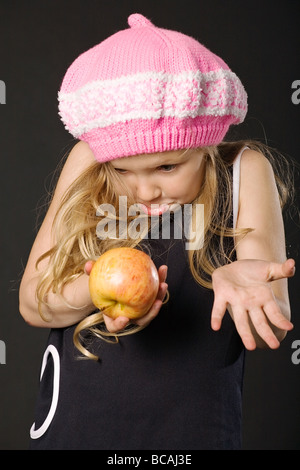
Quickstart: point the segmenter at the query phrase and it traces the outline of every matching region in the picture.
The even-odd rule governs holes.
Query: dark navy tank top
[[[121,337],[118,344],[110,344],[100,339],[93,340],[91,350],[101,357],[98,362],[80,358],[80,354],[73,344],[73,334],[76,326],[51,330],[42,366],[40,387],[30,441],[30,449],[115,450],[226,450],[241,449],[242,390],[244,363],[244,348],[233,322],[227,312],[224,318],[221,330],[216,332],[211,329],[210,322],[214,296],[213,291],[202,287],[194,280],[190,271],[184,239],[174,239],[167,240],[149,240],[151,255],[157,267],[163,264],[168,264],[168,286],[170,297],[157,316],[145,329],[132,335]]]

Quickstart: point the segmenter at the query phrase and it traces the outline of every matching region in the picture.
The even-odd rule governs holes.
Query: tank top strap
[[[232,185],[233,195],[233,229],[234,227],[235,229],[237,220],[239,208],[239,202],[240,180],[240,164],[242,155],[245,150],[249,149],[249,147],[245,146],[245,148],[244,146],[236,157],[233,163],[233,181]]]

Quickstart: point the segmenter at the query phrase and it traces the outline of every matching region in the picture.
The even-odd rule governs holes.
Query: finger
[[[271,262],[269,265],[269,269],[267,279],[267,281],[272,281],[280,279],[287,278],[294,276],[295,272],[295,262],[293,259],[289,259],[282,263],[277,263]]]
[[[275,326],[280,329],[285,331],[289,331],[293,329],[294,325],[283,315],[278,305],[275,301],[270,301],[265,304],[264,303],[263,309],[265,314],[270,322]]]
[[[89,275],[95,262],[91,260],[90,260],[85,263],[84,270],[87,275]]]
[[[162,282],[161,284],[160,282],[159,291],[158,289],[157,299],[163,301],[166,295],[168,287],[168,284],[164,282]]]
[[[124,329],[129,323],[129,318],[124,316],[119,316],[115,319],[113,319],[108,316],[104,314],[103,315],[107,330],[111,333],[115,333]]]
[[[151,308],[147,313],[146,315],[135,321],[136,324],[140,326],[144,326],[148,324],[156,317],[159,312],[162,305],[163,305],[163,301],[166,295],[168,286],[166,283],[161,283],[160,286],[157,298],[153,304]]]
[[[164,282],[166,281],[168,268],[166,265],[163,265],[159,267],[158,272],[159,276],[159,280],[160,282]]]
[[[240,307],[232,307],[232,315],[237,331],[241,338],[246,349],[250,351],[256,349],[256,343],[250,327],[248,312],[244,308]]]
[[[283,262],[283,270],[286,275],[286,277],[293,277],[295,273],[296,269],[295,264],[295,260],[290,258],[291,259],[286,260],[284,264]]]
[[[227,308],[227,302],[223,300],[216,298],[215,298],[212,310],[211,317],[211,326],[214,331],[216,331],[220,329],[222,322],[224,316]]]
[[[151,308],[148,313],[139,319],[136,320],[135,323],[140,326],[145,326],[149,324],[158,314],[162,305],[162,301],[158,299],[153,303],[153,304]]]
[[[280,343],[276,337],[269,324],[266,317],[264,310],[258,307],[250,310],[249,315],[251,319],[253,327],[262,340],[272,349],[277,349],[280,345]]]

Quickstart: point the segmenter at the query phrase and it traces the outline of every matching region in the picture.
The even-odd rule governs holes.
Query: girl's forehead
[[[119,158],[111,161],[112,166],[116,168],[147,168],[156,167],[162,165],[179,163],[186,160],[191,156],[192,152],[191,150],[176,150],[172,151],[169,151],[151,154],[145,154]]]

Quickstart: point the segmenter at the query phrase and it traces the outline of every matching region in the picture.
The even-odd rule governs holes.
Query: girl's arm
[[[51,249],[54,244],[51,233],[54,218],[64,194],[76,178],[91,165],[95,162],[94,156],[86,143],[78,142],[70,153],[59,178],[51,204],[35,240],[22,278],[19,293],[19,310],[24,319],[28,324],[38,327],[55,328],[66,327],[77,323],[96,309],[91,300],[89,290],[89,275],[92,263],[86,262],[86,272],[74,281],[66,285],[63,291],[64,299],[73,307],[69,307],[55,293],[48,293],[47,300],[51,307],[42,306],[43,312],[51,321],[44,321],[39,314],[36,293],[40,275],[47,265],[48,259],[42,260],[36,270],[36,263],[41,255]],[[157,298],[149,312],[141,319],[135,322],[140,326],[146,326],[158,313],[167,290],[166,277],[167,267],[162,265],[159,269],[160,287]],[[109,331],[115,332],[125,327],[129,321],[126,317],[120,317],[114,321],[105,316],[105,318]]]
[[[95,309],[91,302],[88,289],[88,275],[84,274],[75,281],[66,286],[63,293],[69,303],[76,306],[78,311],[68,307],[54,294],[49,294],[48,301],[51,305],[51,310],[43,306],[43,310],[47,316],[53,317],[51,321],[47,322],[42,319],[38,311],[38,305],[36,297],[36,291],[40,274],[47,264],[48,260],[44,259],[39,265],[38,271],[35,266],[39,257],[50,249],[55,244],[51,234],[52,228],[53,220],[65,192],[76,178],[92,164],[95,162],[94,156],[87,144],[83,142],[79,142],[74,146],[67,159],[60,176],[56,187],[52,201],[32,247],[26,267],[21,281],[19,293],[19,306],[20,312],[26,322],[33,326],[44,327],[48,328],[68,326],[79,321]]]
[[[237,224],[237,228],[253,228],[252,232],[248,233],[244,238],[236,240],[237,261],[217,269],[213,274],[213,284],[215,299],[212,315],[212,328],[218,330],[221,326],[221,321],[228,308],[246,348],[264,347],[277,348],[287,333],[293,326],[290,322],[290,309],[287,284],[287,278],[294,275],[294,260],[286,260],[285,239],[281,209],[273,171],[270,164],[264,156],[254,150],[247,150],[242,154],[241,167],[240,204]]]

